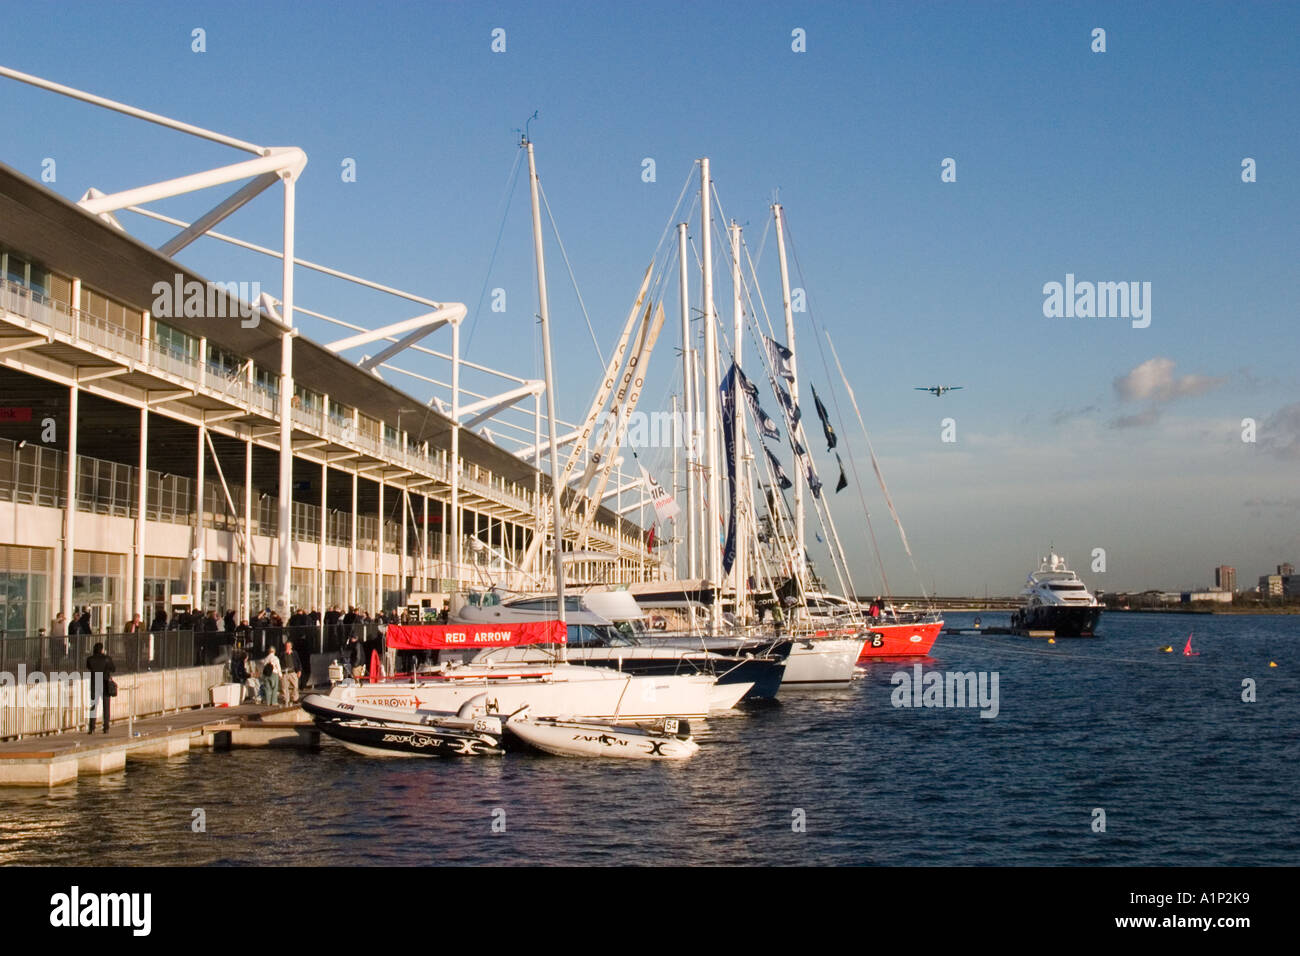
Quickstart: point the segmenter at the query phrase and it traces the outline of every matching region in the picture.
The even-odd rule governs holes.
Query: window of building
[[[308,411],[319,412],[323,405],[323,396],[295,382],[294,394],[295,400],[295,407]]]
[[[244,363],[237,355],[209,342],[207,349],[207,360],[210,371],[222,379],[229,379],[235,377],[241,369]]]
[[[72,591],[72,604],[83,611],[90,610],[92,614],[92,623],[98,632],[104,630],[111,632],[119,631],[124,622],[121,616],[125,596],[124,577],[125,555],[85,551],[78,551],[74,553]]]
[[[0,634],[37,634],[40,628],[49,629],[53,615],[49,602],[49,579],[52,549],[23,547],[15,545],[0,545]]]
[[[198,338],[161,322],[154,321],[154,339],[158,347],[178,358],[194,362],[198,360],[199,346]]]
[[[279,375],[254,364],[254,383],[256,387],[273,396],[277,396],[279,391]]]

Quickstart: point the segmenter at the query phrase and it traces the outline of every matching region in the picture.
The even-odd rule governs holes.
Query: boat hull
[[[624,728],[589,723],[514,718],[507,723],[506,730],[534,748],[550,754],[562,756],[654,760],[686,760],[699,751],[699,745],[691,738],[633,728]]]
[[[942,629],[944,622],[940,620],[905,623],[874,623],[870,625],[871,635],[864,644],[859,659],[864,662],[872,659],[928,656],[934,643]]]
[[[455,758],[472,756],[497,755],[504,753],[500,739],[484,734],[470,734],[411,724],[375,722],[367,719],[341,720],[317,717],[314,723],[322,733],[341,742],[350,750],[368,756],[411,758]]]
[[[312,716],[318,730],[354,751],[369,756],[398,757],[451,757],[476,756],[502,753],[503,730],[499,718],[483,715],[479,717],[397,710],[390,708],[361,706],[324,695],[309,694],[302,701],[302,708]]]
[[[740,699],[748,700],[776,698],[787,665],[784,657],[736,657],[648,642],[642,645],[621,647],[570,648],[567,653],[568,663],[572,665],[609,668],[637,676],[666,676],[701,674],[716,676],[718,686],[729,688],[720,695],[725,698],[732,693],[732,685],[747,684]],[[479,657],[480,661],[490,661],[498,667],[507,662],[541,663],[554,658],[548,652],[533,648],[511,648],[507,650],[493,650]]]
[[[486,693],[490,711],[507,715],[527,706],[535,716],[624,720],[652,720],[671,717],[704,718],[711,711],[731,709],[749,689],[749,684],[719,685],[711,675],[637,677],[608,668],[569,666],[561,678],[523,665],[489,677],[452,670],[431,679],[338,684],[330,690],[331,697],[360,705],[390,708],[402,712],[425,710],[455,713],[470,699]]]
[[[788,657],[782,684],[782,688],[812,688],[845,685],[854,679],[856,666],[865,641],[861,635],[853,636],[819,636],[808,639],[796,639]]]
[[[1021,609],[1013,619],[1013,627],[1029,631],[1052,631],[1056,637],[1093,637],[1103,609],[1098,606],[1077,606],[1034,605]]]

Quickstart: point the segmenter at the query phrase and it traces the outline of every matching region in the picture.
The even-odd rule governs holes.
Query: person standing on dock
[[[262,682],[264,703],[269,706],[279,706],[279,683],[282,667],[273,644],[262,662]]]
[[[112,658],[104,653],[104,644],[97,642],[93,647],[93,651],[86,661],[86,669],[89,674],[89,735],[94,733],[98,702],[103,701],[103,733],[108,734],[110,723],[110,687],[115,694],[115,686],[110,675],[116,670]]]
[[[285,641],[280,680],[280,693],[283,703],[287,705],[299,703],[299,684],[302,668],[299,656],[294,649],[293,641]]]

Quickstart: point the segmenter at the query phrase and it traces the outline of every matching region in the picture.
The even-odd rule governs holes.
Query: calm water
[[[691,864],[1295,864],[1300,861],[1300,691],[1300,618],[1118,614],[1103,618],[1101,640],[1047,642],[1009,637],[941,635],[926,669],[999,672],[1000,714],[983,720],[976,709],[902,709],[891,706],[891,674],[912,664],[873,664],[868,677],[841,691],[789,695],[779,704],[710,722],[703,751],[684,767],[515,755],[465,762],[367,760],[328,742],[319,753],[255,751],[204,753],[146,763],[49,792],[0,790],[0,864],[96,863],[110,847],[115,862],[161,864],[430,863]],[[1178,653],[1192,628],[1201,657],[1186,659]],[[1258,702],[1242,703],[1242,679],[1256,680]],[[207,833],[190,831],[194,807],[205,809]],[[1106,833],[1090,829],[1096,806],[1107,811]],[[1006,614],[984,613],[984,626],[1006,624]],[[803,810],[807,832],[793,832],[794,811]],[[491,829],[497,809],[504,810],[505,833]],[[952,615],[949,624],[968,626],[973,615]]]

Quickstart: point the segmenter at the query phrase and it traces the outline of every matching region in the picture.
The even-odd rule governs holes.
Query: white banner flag
[[[680,513],[680,509],[672,496],[656,482],[643,465],[638,462],[641,473],[660,521],[674,520]]]

